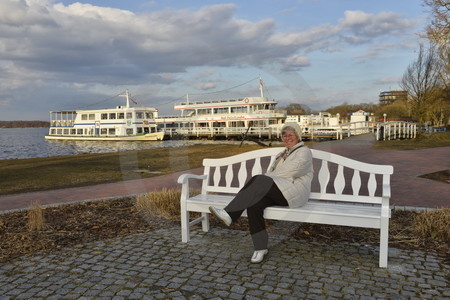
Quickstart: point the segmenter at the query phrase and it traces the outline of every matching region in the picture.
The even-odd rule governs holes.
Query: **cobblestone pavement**
[[[378,267],[378,249],[372,246],[344,243],[323,244],[296,240],[282,235],[271,235],[271,246],[266,260],[260,264],[250,264],[249,259],[253,250],[247,232],[216,228],[207,233],[195,230],[190,243],[180,243],[180,228],[174,227],[168,229],[111,239],[68,248],[49,254],[38,254],[29,257],[25,256],[0,265],[0,299],[203,299],[331,299],[449,299],[449,266],[444,264],[437,258],[422,252],[401,250],[390,248],[389,267],[385,269]]]

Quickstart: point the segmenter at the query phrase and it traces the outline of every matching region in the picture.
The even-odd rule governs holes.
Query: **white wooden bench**
[[[379,267],[387,267],[388,251],[388,232],[390,213],[390,176],[393,172],[393,167],[388,165],[378,165],[361,162],[328,152],[311,149],[315,171],[310,198],[306,205],[295,209],[277,206],[267,208],[264,215],[266,219],[334,225],[338,225],[380,229]],[[209,231],[209,206],[223,208],[232,200],[234,196],[252,176],[264,173],[274,161],[277,154],[285,148],[279,147],[255,150],[245,153],[218,159],[203,159],[204,175],[183,174],[178,179],[178,183],[182,184],[181,200],[181,222],[182,242],[188,242],[190,238],[190,227],[201,222],[203,231]],[[202,180],[201,185],[201,193],[193,196],[189,195],[190,187],[190,179]],[[193,220],[190,219],[190,212],[200,212],[201,216]]]

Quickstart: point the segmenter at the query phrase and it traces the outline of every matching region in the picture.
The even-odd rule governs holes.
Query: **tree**
[[[338,112],[340,116],[340,117],[343,122],[350,120],[350,117],[351,113],[361,110],[365,111],[366,112],[374,112],[378,108],[377,104],[368,103],[354,104],[349,104],[345,101],[343,104],[333,107],[327,109],[326,111],[335,116]]]
[[[432,43],[435,44],[445,46],[443,45],[449,46],[450,26],[450,1],[446,0],[424,0],[424,5],[429,7],[431,10],[431,16],[432,18],[430,23],[426,29],[427,36]]]
[[[448,119],[450,115],[450,35],[450,1],[446,0],[424,0],[424,5],[429,7],[431,20],[426,29],[426,36],[430,43],[435,49],[437,53],[437,59],[442,67],[439,74],[441,87],[440,88],[440,92],[436,94],[437,100],[436,106],[439,108],[429,112],[429,118],[434,120],[435,124],[437,119],[441,120],[436,123],[442,123],[443,119]]]
[[[311,110],[307,105],[295,103],[291,103],[284,108],[287,112],[288,115],[295,115],[310,114],[311,112]]]
[[[375,112],[375,114],[378,120],[383,120],[384,118],[383,114],[386,114],[388,119],[393,120],[397,120],[410,121],[411,119],[411,110],[407,102],[408,101],[398,100],[390,104],[384,105],[379,106],[379,107]]]
[[[434,47],[431,47],[425,52],[423,45],[420,45],[418,59],[409,65],[402,78],[400,85],[402,89],[408,92],[412,107],[412,116],[422,124],[431,121],[429,115],[431,111],[441,110],[438,99],[443,88],[441,80],[441,73],[442,65],[440,64]]]

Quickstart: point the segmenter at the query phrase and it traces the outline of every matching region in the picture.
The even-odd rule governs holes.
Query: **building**
[[[408,95],[407,91],[384,91],[379,94],[379,101],[381,105],[391,104],[392,103],[398,100],[402,100],[406,101],[408,99]]]

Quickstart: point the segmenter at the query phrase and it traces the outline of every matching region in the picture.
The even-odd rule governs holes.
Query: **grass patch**
[[[447,170],[444,170],[427,174],[425,174],[418,177],[425,178],[440,181],[446,183],[450,183],[450,169],[445,169]]]
[[[450,146],[450,131],[432,134],[418,134],[415,139],[392,140],[382,141],[376,141],[373,147],[376,149],[393,150],[416,150],[421,149],[441,147],[445,147]]]
[[[177,189],[168,189],[164,188],[158,192],[149,193],[142,195],[138,195],[136,198],[136,206],[137,210],[150,217],[163,217],[167,219],[174,220],[179,220],[180,212],[180,204],[181,190]]]
[[[44,216],[42,207],[38,201],[32,201],[29,208],[28,209],[28,227],[30,231],[39,231],[43,229],[45,224]]]
[[[442,208],[444,209],[432,210],[426,211],[416,215],[414,222],[415,227],[415,231],[417,234],[419,239],[424,242],[433,241],[435,240],[449,243],[450,239],[450,208]]]
[[[261,148],[257,145],[233,145],[217,144],[215,145],[197,145],[175,148],[162,148],[114,153],[94,154],[87,154],[41,158],[0,160],[0,180],[1,184],[0,195],[72,187],[92,185],[96,184],[144,178],[201,167],[203,158],[217,158],[241,153]],[[149,173],[135,172],[138,170],[147,170]]]

